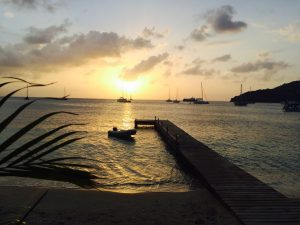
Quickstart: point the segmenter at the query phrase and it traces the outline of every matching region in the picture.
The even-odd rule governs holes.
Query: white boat
[[[117,99],[117,102],[128,103],[132,102],[131,101],[131,100],[123,97],[119,97],[121,98]]]
[[[108,136],[110,137],[114,137],[118,138],[127,139],[131,138],[133,137],[131,136],[136,134],[136,129],[120,130],[118,130],[115,126],[113,129],[108,131]]]
[[[209,102],[208,101],[204,101],[203,98],[196,98],[194,102],[192,103],[197,104],[209,104]]]

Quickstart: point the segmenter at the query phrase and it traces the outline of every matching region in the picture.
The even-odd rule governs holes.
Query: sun
[[[124,92],[128,94],[134,94],[138,89],[141,85],[140,81],[136,80],[137,81],[130,81],[118,80],[117,83],[118,88]]]

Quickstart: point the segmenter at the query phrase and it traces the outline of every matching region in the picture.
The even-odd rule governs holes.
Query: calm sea
[[[59,125],[72,122],[87,123],[86,125],[70,127],[65,130],[75,130],[86,131],[85,138],[57,152],[59,156],[77,155],[100,160],[98,173],[101,189],[120,191],[185,191],[195,188],[194,180],[184,173],[172,155],[166,150],[166,146],[156,132],[152,129],[139,129],[134,141],[128,142],[107,137],[107,131],[114,126],[123,129],[133,128],[135,118],[141,118],[153,119],[155,115],[161,119],[169,119],[194,137],[259,179],[288,196],[300,198],[300,113],[283,113],[281,104],[251,104],[246,107],[236,107],[227,102],[212,102],[208,105],[178,104],[167,103],[163,101],[134,101],[130,103],[118,103],[114,100],[103,100],[71,99],[67,101],[54,101],[44,100],[35,102],[32,106],[25,110],[4,133],[1,137],[0,143],[19,128],[47,112],[58,111],[69,111],[81,114],[77,116],[67,115],[58,115],[53,117],[37,127],[25,137],[20,140],[18,144]],[[75,187],[67,183],[21,178],[11,178],[1,177],[0,185],[23,185],[34,186]],[[25,100],[15,98],[8,101],[0,113],[2,119],[19,105]]]

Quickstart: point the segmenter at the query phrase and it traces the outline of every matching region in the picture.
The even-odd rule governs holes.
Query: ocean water
[[[45,121],[16,143],[16,146],[50,129],[66,123],[86,123],[86,125],[68,127],[65,131],[76,130],[87,133],[81,133],[85,138],[63,149],[56,151],[58,156],[78,155],[99,160],[98,165],[100,169],[97,173],[101,189],[127,192],[144,191],[186,191],[196,188],[195,180],[191,177],[184,173],[157,133],[152,129],[139,129],[134,141],[129,142],[107,137],[107,131],[116,126],[121,129],[133,128],[135,118],[144,119],[153,119],[155,115],[161,119],[169,119],[197,139],[259,179],[288,196],[300,198],[300,113],[283,113],[281,104],[251,104],[246,107],[236,107],[228,102],[212,102],[208,105],[178,104],[167,103],[163,101],[147,101],[137,100],[130,103],[118,103],[114,100],[71,99],[67,101],[51,101],[47,100],[37,101],[22,113],[1,136],[0,143],[21,127],[45,113],[56,111],[68,111],[80,114],[76,116],[61,114]],[[22,178],[0,177],[0,185],[21,185],[36,186],[75,187],[68,183]],[[21,104],[25,102],[21,99],[16,98],[8,101],[0,112],[0,118],[4,118]]]

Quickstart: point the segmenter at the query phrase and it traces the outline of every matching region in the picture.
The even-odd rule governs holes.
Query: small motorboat
[[[119,130],[115,127],[113,127],[113,129],[108,131],[108,135],[109,137],[113,137],[125,139],[129,139],[131,138],[133,137],[131,136],[136,134],[136,129],[120,130]]]

